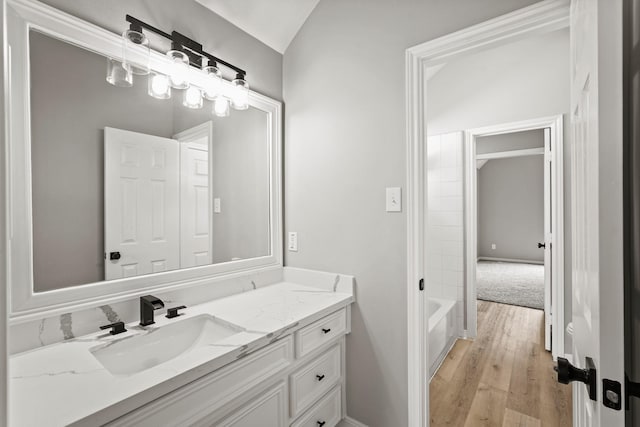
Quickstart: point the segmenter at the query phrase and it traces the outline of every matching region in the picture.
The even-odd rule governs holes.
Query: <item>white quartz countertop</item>
[[[10,360],[10,426],[30,426],[99,425],[111,418],[124,414],[270,343],[274,340],[352,303],[354,295],[285,282],[204,303],[183,310],[184,315],[174,319],[165,318],[163,310],[156,312],[156,324],[143,328],[135,322],[127,325],[128,332],[113,336],[103,331],[14,355]],[[147,370],[129,375],[112,375],[92,354],[89,349],[124,338],[147,333],[157,328],[201,314],[207,314],[245,329],[240,332],[214,344],[198,348]]]

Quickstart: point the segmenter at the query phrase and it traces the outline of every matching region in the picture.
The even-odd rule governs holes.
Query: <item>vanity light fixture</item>
[[[202,93],[200,89],[194,86],[190,86],[184,93],[183,105],[189,108],[194,109],[198,109],[203,107],[203,100]]]
[[[169,77],[163,74],[151,73],[148,79],[148,94],[153,97],[159,99],[169,99],[171,96],[171,87]]]
[[[239,68],[204,51],[201,44],[175,31],[167,33],[127,14],[126,19],[130,26],[122,35],[123,43],[122,60],[108,58],[107,81],[114,86],[129,87],[133,85],[133,75],[148,75],[148,94],[156,99],[167,99],[171,97],[172,89],[184,90],[183,105],[189,108],[202,108],[204,99],[213,102],[212,113],[219,117],[227,117],[230,113],[230,106],[237,110],[246,110],[249,106],[249,86],[246,80],[246,72]],[[150,61],[151,54],[149,40],[143,31],[149,31],[171,41],[171,49],[166,53],[167,63],[163,73],[151,72]],[[235,72],[235,78],[229,83],[224,82],[219,64]],[[194,74],[191,67],[199,69],[204,73],[204,79]]]
[[[213,112],[215,116],[222,117],[226,117],[230,115],[230,104],[229,99],[221,95],[219,95],[215,98],[214,103]]]
[[[133,83],[133,79],[131,69],[127,66],[121,62],[115,59],[107,58],[107,75],[106,79],[108,83],[118,87],[131,87]]]

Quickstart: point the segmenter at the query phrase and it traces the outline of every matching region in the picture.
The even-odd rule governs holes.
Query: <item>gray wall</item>
[[[407,426],[406,213],[394,214],[384,212],[385,188],[405,184],[405,127],[404,94],[405,50],[409,47],[534,3],[529,0],[461,0],[454,2],[435,0],[369,0],[322,0],[284,54],[285,142],[285,230],[299,232],[299,252],[285,252],[286,265],[355,274],[357,281],[357,303],[353,309],[352,330],[347,343],[347,398],[349,415],[372,427]]]
[[[478,172],[478,256],[544,262],[544,250],[537,248],[537,242],[544,242],[544,155],[530,156],[489,160]],[[496,244],[496,249],[492,251],[491,244]]]

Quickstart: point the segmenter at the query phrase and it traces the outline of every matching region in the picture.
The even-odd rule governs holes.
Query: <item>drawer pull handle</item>
[[[317,421],[317,425],[320,427],[322,427],[327,423],[324,421]]]
[[[316,375],[316,377],[319,382],[323,380],[325,377],[325,375]]]
[[[330,332],[331,330],[330,328],[324,329],[323,327],[322,331],[325,335],[326,334]]]

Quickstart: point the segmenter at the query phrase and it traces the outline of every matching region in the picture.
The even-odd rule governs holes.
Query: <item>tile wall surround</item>
[[[282,282],[290,282],[338,292],[351,292],[354,280],[352,276],[336,274],[286,267],[275,267],[255,272],[213,279],[208,284],[164,292],[152,293],[164,302],[165,308],[156,313],[163,316],[167,307],[183,305],[190,306],[244,292],[249,292],[256,289]],[[100,326],[119,321],[127,323],[139,320],[139,299],[134,299],[107,305],[98,304],[92,308],[27,322],[15,324],[10,327],[10,354],[15,354],[96,332]]]
[[[456,310],[458,334],[462,335],[464,331],[464,234],[463,215],[464,209],[463,150],[464,132],[454,132],[441,135],[429,136],[427,142],[427,260],[426,282],[429,295],[433,297],[456,301]]]

